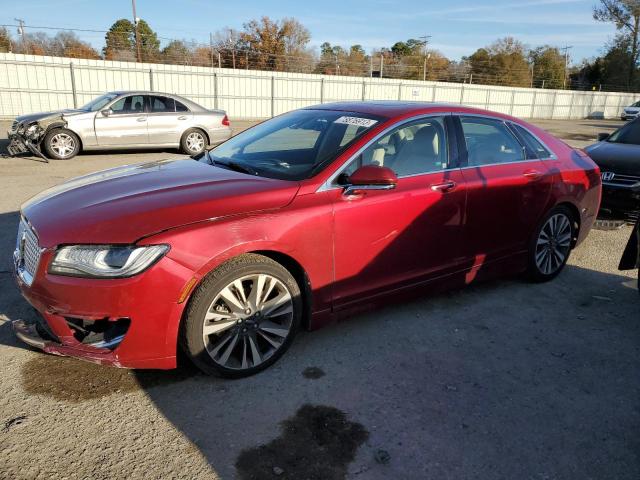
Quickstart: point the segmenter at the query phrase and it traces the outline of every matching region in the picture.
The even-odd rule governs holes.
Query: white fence
[[[594,117],[603,118],[618,118],[622,108],[636,100],[636,94],[612,92],[590,92],[506,87],[424,81],[369,78],[244,70],[76,59],[0,53],[0,117],[9,118],[22,114],[81,106],[99,94],[115,90],[151,90],[178,94],[189,98],[206,107],[225,109],[231,118],[242,119],[265,118],[308,105],[345,100],[407,100],[458,103],[527,118],[544,118],[561,119]]]

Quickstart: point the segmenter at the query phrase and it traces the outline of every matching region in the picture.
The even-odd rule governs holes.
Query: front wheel
[[[80,150],[80,141],[77,135],[73,132],[67,129],[61,128],[56,128],[49,131],[45,136],[43,143],[44,148],[48,156],[53,159],[62,160],[70,159],[76,156]]]
[[[562,206],[553,209],[547,214],[536,231],[531,241],[529,252],[528,272],[531,280],[538,282],[548,281],[556,277],[562,270],[566,264],[569,257],[576,230],[575,222],[569,209]]]
[[[185,315],[181,336],[182,347],[193,361],[203,372],[228,377],[242,377],[254,374],[273,364],[287,349],[291,343],[300,323],[302,314],[302,301],[299,287],[295,279],[283,266],[267,257],[255,254],[246,254],[227,262],[209,274],[194,294]]]

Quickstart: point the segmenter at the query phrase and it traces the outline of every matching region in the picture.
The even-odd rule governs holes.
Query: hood
[[[602,141],[584,148],[585,150],[594,161],[600,167],[601,171],[611,171],[616,173],[632,175],[640,175],[640,145],[614,143]]]
[[[640,107],[625,107],[624,110],[625,113],[636,113],[640,112]]]
[[[165,230],[218,217],[281,208],[292,201],[299,187],[299,183],[253,176],[216,167],[190,159],[147,163],[120,167],[77,178],[40,193],[23,205],[22,214],[36,230],[41,246],[47,248],[64,243],[132,243],[141,238]]]
[[[24,122],[29,123],[45,119],[58,117],[62,115],[67,116],[71,116],[80,114],[88,112],[82,110],[66,109],[62,110],[47,112],[43,112],[28,114],[16,117],[16,121],[20,123]]]

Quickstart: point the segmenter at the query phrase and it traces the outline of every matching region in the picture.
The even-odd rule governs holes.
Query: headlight
[[[34,124],[26,128],[24,134],[27,136],[31,136],[35,135],[38,131],[40,127],[36,124]]]
[[[56,252],[49,268],[50,273],[60,275],[94,278],[120,278],[133,276],[147,269],[169,251],[169,245],[134,246],[94,245],[74,245],[62,247]]]

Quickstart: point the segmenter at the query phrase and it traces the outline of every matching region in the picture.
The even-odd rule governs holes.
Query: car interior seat
[[[434,125],[425,125],[414,133],[413,139],[406,141],[396,158],[395,158],[391,167],[399,176],[420,173],[434,170],[439,162],[439,156],[435,148],[438,131]]]

